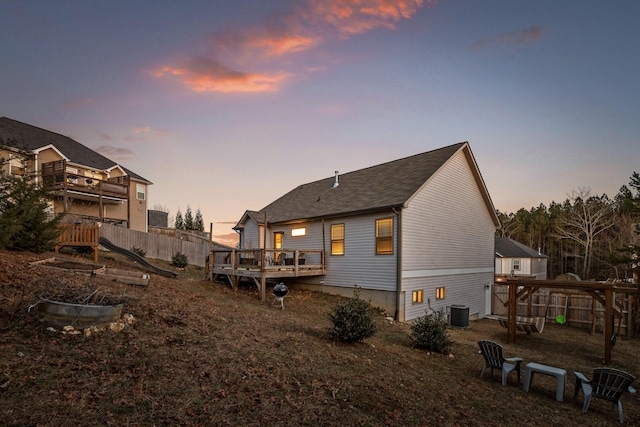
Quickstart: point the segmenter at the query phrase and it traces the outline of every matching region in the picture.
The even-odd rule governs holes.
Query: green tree
[[[176,230],[180,230],[185,228],[185,226],[183,216],[181,211],[180,208],[178,208],[175,219],[174,223],[174,227]]]
[[[202,215],[200,210],[199,207],[196,211],[196,214],[194,222],[194,230],[197,231],[203,232],[204,230],[204,224]]]
[[[184,226],[183,228],[187,230],[193,230],[194,228],[194,221],[192,211],[189,205],[187,207],[184,219]]]
[[[34,177],[28,176],[20,177],[10,176],[0,172],[0,249],[40,252],[50,250],[54,247],[58,234],[57,226],[63,214],[59,214],[50,219],[48,199],[46,191],[35,183]]]

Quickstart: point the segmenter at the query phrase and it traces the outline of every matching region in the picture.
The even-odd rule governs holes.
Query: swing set
[[[517,331],[541,333],[544,329],[547,313],[552,300],[551,296],[555,294],[556,322],[560,324],[566,323],[569,293],[583,293],[589,295],[593,298],[591,314],[592,322],[592,332],[595,328],[596,317],[595,300],[604,305],[604,313],[602,317],[604,322],[604,352],[603,363],[608,365],[611,361],[611,351],[616,339],[614,328],[614,321],[616,316],[621,321],[623,316],[621,307],[615,303],[615,292],[635,293],[636,289],[618,287],[612,282],[577,281],[571,280],[538,280],[526,278],[506,278],[506,284],[508,288],[507,317],[500,319],[500,324],[507,329],[507,343],[515,343]],[[549,289],[549,295],[543,316],[532,316],[532,294],[541,289]],[[518,315],[517,310],[518,300],[527,300],[527,316]],[[559,305],[557,301],[558,296],[565,297],[563,314],[558,314]]]

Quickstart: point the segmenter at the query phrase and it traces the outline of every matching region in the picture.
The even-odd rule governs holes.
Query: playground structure
[[[67,224],[60,224],[58,227],[60,232],[59,235],[58,242],[55,247],[55,252],[59,253],[60,249],[67,246],[76,247],[87,247],[92,250],[94,262],[98,262],[99,234],[99,225]]]
[[[111,251],[122,255],[136,262],[148,271],[168,277],[174,278],[178,275],[175,272],[157,267],[147,262],[145,258],[134,252],[118,246],[114,244],[104,237],[100,237],[100,225],[96,224],[92,225],[76,224],[61,224],[59,227],[60,232],[58,242],[55,247],[55,252],[58,253],[60,249],[67,246],[74,247],[88,247],[92,249],[94,262],[98,262],[99,250],[100,245]]]
[[[603,323],[604,349],[603,364],[610,364],[612,347],[615,343],[616,337],[614,330],[615,319],[623,319],[624,306],[616,298],[616,294],[625,294],[628,298],[627,314],[633,313],[634,297],[637,292],[637,288],[621,287],[612,282],[579,281],[571,280],[538,280],[526,278],[507,278],[504,283],[508,288],[508,300],[504,303],[507,308],[506,324],[507,330],[507,342],[511,343],[515,342],[518,323],[518,300],[527,301],[527,312],[524,316],[533,317],[532,302],[534,293],[541,289],[546,289],[555,294],[581,294],[589,296],[604,306]],[[632,331],[628,330],[628,335]]]

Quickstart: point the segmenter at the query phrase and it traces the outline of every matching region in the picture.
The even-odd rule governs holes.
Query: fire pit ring
[[[288,290],[287,286],[282,283],[278,283],[280,284],[275,285],[273,289],[273,290],[275,297],[271,305],[272,306],[278,302],[280,303],[282,311],[283,309],[284,311],[284,299],[288,292]]]

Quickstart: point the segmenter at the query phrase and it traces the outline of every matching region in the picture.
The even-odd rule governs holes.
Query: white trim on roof
[[[66,156],[58,149],[52,144],[48,144],[48,145],[35,149],[31,150],[34,154],[38,154],[48,149],[52,149],[53,150],[58,154],[65,160],[69,163],[69,158]]]

